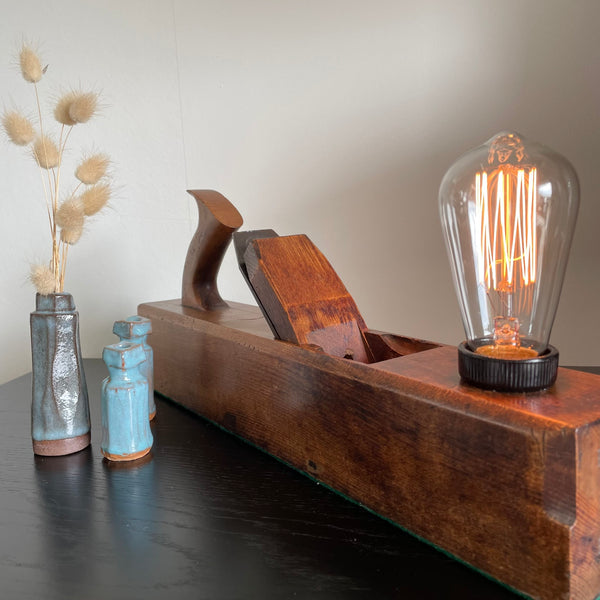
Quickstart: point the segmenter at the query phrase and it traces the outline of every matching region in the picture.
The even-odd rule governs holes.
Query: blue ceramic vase
[[[142,345],[129,342],[119,342],[121,343],[105,346],[103,353],[103,359],[109,371],[109,377],[104,380],[102,386],[102,434],[101,451],[106,458],[113,461],[135,460],[147,454],[152,446],[153,440],[149,424],[148,405],[148,381],[140,372],[140,365],[147,359]]]
[[[72,454],[90,445],[90,420],[88,394],[82,360],[79,333],[79,318],[72,296],[67,293],[55,293],[48,295],[36,294],[36,309],[30,316],[32,356],[32,398],[31,427],[34,454],[47,456]]]
[[[140,365],[141,374],[145,376],[148,381],[148,405],[149,419],[152,420],[156,414],[156,408],[154,400],[153,371],[153,350],[147,341],[148,335],[152,333],[152,327],[151,320],[147,318],[135,315],[123,320],[115,321],[113,328],[113,333],[117,335],[121,341],[126,341],[142,345],[146,356],[146,361]]]

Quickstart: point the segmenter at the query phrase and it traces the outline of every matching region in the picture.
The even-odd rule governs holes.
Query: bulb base
[[[535,392],[552,386],[556,380],[559,354],[557,349],[552,346],[548,346],[547,350],[535,358],[514,360],[495,358],[474,352],[466,341],[458,345],[458,364],[460,376],[468,383],[480,388],[509,393]]]

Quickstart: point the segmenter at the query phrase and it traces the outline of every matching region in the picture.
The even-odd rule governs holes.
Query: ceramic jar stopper
[[[153,442],[148,415],[148,382],[140,371],[140,365],[147,359],[142,345],[129,342],[121,342],[116,344],[105,346],[103,353],[103,359],[109,371],[109,377],[104,380],[102,386],[102,437],[101,450],[103,455],[110,460],[115,461],[137,460],[149,452]]]
[[[152,420],[156,414],[156,409],[154,399],[153,372],[153,350],[147,341],[148,335],[152,333],[152,327],[151,320],[140,316],[134,315],[123,320],[119,320],[114,323],[113,329],[113,333],[119,337],[121,341],[127,341],[142,345],[146,356],[146,361],[140,365],[141,374],[145,376],[148,381],[149,386],[148,391],[148,405],[149,419]]]
[[[54,293],[47,295],[36,294],[36,309],[30,316],[31,334],[33,388],[31,418],[33,449],[35,454],[48,456],[72,454],[90,445],[90,421],[88,393],[81,355],[79,332],[79,316],[70,293]]]

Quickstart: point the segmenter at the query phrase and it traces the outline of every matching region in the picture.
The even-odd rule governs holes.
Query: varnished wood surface
[[[248,245],[244,255],[244,262],[250,284],[276,330],[278,338],[301,345],[312,344],[320,346],[326,354],[339,357],[350,356],[361,362],[370,362],[372,358],[361,334],[367,328],[356,304],[330,263],[305,234],[289,236],[253,239]]]
[[[101,360],[84,361],[90,393],[92,421],[92,447],[74,456],[45,458],[33,457],[29,431],[30,375],[0,386],[0,578],[3,598],[62,600],[74,598],[99,599],[313,600],[412,599],[508,600],[517,596],[416,539],[189,412],[157,397],[157,416],[151,427],[156,440],[149,460],[127,466],[110,467],[100,455],[100,381],[106,374]]]
[[[456,349],[412,341],[413,348],[423,350],[369,364],[348,361],[256,335],[231,325],[238,318],[240,309],[211,316],[204,312],[184,314],[170,303],[141,304],[139,313],[152,319],[157,389],[299,469],[529,596],[546,600],[594,600],[600,589],[600,571],[597,560],[600,531],[598,456],[600,449],[600,377],[562,370],[556,387],[540,394],[507,396],[483,392],[461,383],[456,367]]]
[[[199,215],[197,229],[190,243],[186,257],[182,279],[182,301],[185,306],[208,310],[228,306],[220,296],[217,285],[217,275],[226,250],[231,241],[232,233],[242,225],[243,219],[235,207],[221,194],[213,190],[188,190],[196,201]]]
[[[456,349],[449,346],[432,350],[427,354],[414,354],[401,360],[394,359],[377,364],[373,368],[398,375],[409,376],[430,387],[433,397],[439,397],[442,402],[461,407],[470,399],[476,400],[477,411],[486,418],[503,420],[507,423],[511,423],[518,419],[529,420],[533,423],[546,423],[549,428],[559,428],[568,427],[574,429],[600,421],[600,389],[597,377],[591,377],[584,372],[560,369],[556,384],[548,390],[524,394],[501,394],[461,383],[456,366]]]

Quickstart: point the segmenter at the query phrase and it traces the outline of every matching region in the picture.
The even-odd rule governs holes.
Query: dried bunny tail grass
[[[41,168],[48,169],[57,167],[60,162],[60,154],[58,148],[51,138],[45,135],[37,137],[33,145],[33,151],[34,157]]]
[[[54,112],[55,119],[60,123],[70,126],[80,123],[87,122],[98,111],[98,94],[93,92],[83,92],[71,91],[62,95],[59,99],[55,107]]]
[[[2,118],[2,123],[6,133],[11,141],[17,145],[24,146],[32,142],[35,137],[35,131],[31,121],[15,110],[11,111],[5,112]]]
[[[76,92],[68,92],[60,97],[55,107],[54,112],[55,119],[60,123],[65,125],[72,126],[78,123],[70,116],[69,109],[76,96]]]
[[[88,92],[84,93],[75,93],[72,101],[68,109],[69,117],[76,123],[84,123],[90,120],[96,112],[98,108],[98,94],[93,92]]]
[[[63,227],[60,232],[60,237],[61,241],[67,244],[72,245],[77,243],[81,237],[83,232],[83,223],[79,226]]]
[[[76,178],[86,185],[91,185],[95,184],[106,175],[110,162],[109,157],[104,154],[95,154],[83,160],[83,161],[77,168],[75,174]]]
[[[36,264],[31,266],[30,278],[38,293],[43,295],[47,295],[55,292],[55,276],[49,266],[46,265]]]
[[[90,216],[96,214],[106,206],[111,196],[111,187],[107,184],[97,184],[84,191],[81,195],[81,200],[83,204],[83,211],[86,216]]]
[[[42,68],[40,59],[37,53],[28,44],[23,44],[22,48],[19,55],[19,62],[23,78],[27,81],[33,83],[37,83],[42,77],[45,71]]]
[[[57,210],[55,219],[56,225],[64,229],[70,229],[79,227],[83,227],[84,217],[84,211],[83,204],[80,198],[70,198],[62,203]]]

